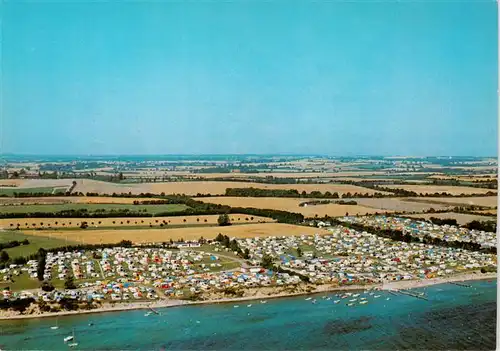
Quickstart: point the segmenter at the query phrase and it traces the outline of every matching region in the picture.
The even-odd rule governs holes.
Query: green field
[[[5,250],[9,255],[12,258],[20,256],[27,256],[36,253],[41,247],[46,249],[74,244],[74,242],[59,239],[55,239],[47,237],[26,235],[17,231],[0,231],[0,243],[8,242],[16,240],[21,241],[28,238],[29,244],[27,245],[21,245],[16,247],[10,248]]]
[[[14,276],[13,279],[14,282],[10,282],[0,281],[0,289],[5,289],[3,288],[9,287],[11,291],[16,291],[36,289],[40,286],[41,282],[37,279],[33,279],[29,277],[29,275],[25,272],[24,272],[18,276]]]
[[[65,210],[87,210],[88,212],[105,211],[119,211],[128,210],[131,212],[142,212],[154,214],[158,213],[183,211],[189,207],[182,204],[171,204],[149,205],[119,204],[78,204],[47,204],[25,205],[6,205],[0,207],[0,211],[3,213],[24,213],[47,212],[57,212]]]
[[[51,194],[56,188],[56,192],[58,192],[64,194],[64,191],[65,193],[67,187],[49,187],[31,188],[27,188],[7,187],[4,187],[0,188],[0,195],[14,196],[14,193],[44,193]]]

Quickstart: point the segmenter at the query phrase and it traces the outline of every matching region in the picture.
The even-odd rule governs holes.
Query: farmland
[[[433,208],[436,210],[440,210],[448,207],[452,207],[452,204],[434,204],[427,202],[423,202],[424,200],[422,198],[422,202],[409,201],[404,198],[362,198],[360,199],[354,199],[358,204],[367,207],[374,208],[380,211],[384,211],[413,212],[422,212]]]
[[[10,231],[4,231],[0,230],[0,243],[10,242],[15,240],[20,241],[26,239],[30,242],[28,245],[22,245],[11,248],[5,249],[8,254],[12,257],[23,256],[27,256],[37,252],[39,248],[43,248],[47,249],[55,247],[59,247],[67,244],[65,240],[58,238],[54,238],[47,236],[41,236],[27,235],[22,233]]]
[[[457,213],[451,213],[453,212],[448,213],[435,213],[421,214],[407,215],[407,217],[417,218],[421,218],[430,219],[431,217],[443,219],[456,219],[458,224],[463,225],[475,220],[480,221],[496,221],[496,217],[490,217],[486,216],[476,215]]]
[[[374,190],[353,185],[339,184],[332,184],[328,183],[324,184],[269,184],[245,182],[200,181],[194,181],[192,182],[149,183],[139,185],[143,192],[174,194],[180,194],[193,195],[200,194],[223,195],[227,188],[248,188],[250,187],[264,189],[294,189],[300,192],[304,191],[308,193],[315,191],[325,192],[328,191],[332,193],[336,192],[340,194],[360,192],[372,194],[376,192]]]
[[[154,214],[158,213],[182,211],[189,207],[181,204],[170,204],[148,205],[118,204],[86,204],[74,203],[72,204],[53,204],[31,205],[8,205],[0,206],[0,210],[4,213],[12,213],[55,212],[66,210],[85,210],[89,212],[102,211],[122,211],[127,210],[134,213],[143,212]]]
[[[480,188],[457,186],[419,185],[385,185],[385,187],[395,189],[402,189],[408,191],[413,191],[419,194],[429,194],[440,193],[444,192],[454,195],[466,194],[464,195],[473,194],[485,194],[488,192],[492,191],[496,193],[496,190]]]
[[[201,201],[218,204],[227,205],[234,207],[249,207],[270,209],[281,210],[291,212],[300,213],[307,217],[312,217],[316,216],[323,217],[326,215],[331,216],[343,216],[347,213],[354,215],[361,214],[369,214],[382,211],[381,209],[377,209],[356,205],[327,204],[301,207],[298,205],[306,200],[305,199],[289,198],[275,198],[236,197],[208,197],[206,198],[197,198]]]
[[[495,196],[489,196],[485,197],[476,197],[454,198],[445,197],[421,198],[409,198],[406,200],[416,202],[434,204],[451,204],[452,206],[456,206],[465,205],[463,206],[471,205],[492,207],[497,206],[498,202],[498,198]]]
[[[89,229],[86,230],[98,228],[143,227],[150,226],[157,227],[165,225],[216,225],[219,215],[201,215],[199,216],[175,216],[153,217],[88,218],[32,218],[10,219],[0,219],[0,228],[9,229],[15,229],[19,223],[20,230],[33,230],[43,228],[49,232],[65,228],[79,228],[82,222],[87,222]],[[239,214],[232,214],[228,216],[232,222],[237,223],[268,222],[274,221],[269,218]]]
[[[0,206],[5,205],[26,205],[49,204],[67,204],[71,203],[88,204],[132,204],[136,201],[144,201],[159,200],[154,198],[136,198],[114,197],[84,196],[55,196],[53,197],[30,197],[22,198],[0,197]]]
[[[170,240],[197,240],[202,236],[207,239],[214,239],[219,233],[233,237],[238,237],[242,238],[251,237],[282,236],[304,235],[323,234],[329,233],[326,230],[312,227],[298,226],[279,223],[260,223],[258,224],[247,224],[234,226],[218,227],[181,228],[167,229],[119,230],[66,231],[65,230],[50,233],[52,238],[67,239],[76,242],[84,242],[88,244],[111,243],[115,243],[124,240],[129,240],[135,243],[162,242]],[[33,231],[31,235],[44,237],[49,236],[48,231]]]
[[[64,193],[66,190],[66,188],[56,187],[51,187],[29,188],[7,187],[3,187],[1,188],[0,189],[0,195],[12,196],[16,193],[20,194],[23,193],[45,193],[50,194],[59,192]]]

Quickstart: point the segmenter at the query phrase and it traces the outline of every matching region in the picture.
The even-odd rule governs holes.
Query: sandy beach
[[[0,320],[13,319],[43,318],[94,313],[99,313],[114,312],[141,309],[152,309],[194,305],[230,303],[253,300],[264,300],[322,293],[339,291],[362,290],[372,288],[384,290],[419,288],[432,285],[454,282],[458,282],[476,280],[482,280],[497,279],[497,273],[488,273],[485,274],[479,273],[467,273],[446,277],[418,280],[396,281],[366,285],[354,285],[334,287],[328,284],[318,285],[307,285],[312,288],[293,293],[289,292],[270,293],[269,290],[255,289],[244,290],[251,295],[241,297],[210,299],[199,301],[192,301],[172,299],[168,299],[152,302],[114,303],[106,303],[101,307],[90,310],[85,310],[54,312],[39,314],[35,314],[21,315],[11,311],[0,311]]]

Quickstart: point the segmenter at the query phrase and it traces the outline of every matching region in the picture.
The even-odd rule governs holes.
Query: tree
[[[10,258],[7,252],[5,251],[1,251],[0,254],[0,262],[4,263],[8,261]]]
[[[75,283],[73,275],[68,275],[65,280],[64,285],[65,289],[75,289],[77,288]]]
[[[47,281],[43,281],[41,285],[41,289],[44,291],[49,292],[54,290],[55,289],[53,285],[51,285],[53,284]]]
[[[250,252],[248,248],[247,247],[244,251],[244,253],[243,258],[245,259],[249,259],[250,257]]]
[[[302,257],[303,253],[302,249],[299,247],[297,249],[297,255],[298,257]]]
[[[273,267],[273,261],[272,257],[267,254],[264,254],[264,255],[261,262],[261,266],[264,268],[268,269],[272,269]]]
[[[218,218],[218,225],[221,226],[227,226],[231,225],[229,217],[227,214],[221,214]]]

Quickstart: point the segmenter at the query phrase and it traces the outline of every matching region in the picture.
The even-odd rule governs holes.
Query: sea
[[[63,339],[74,332],[76,345],[73,349],[90,350],[392,350],[396,349],[455,350],[492,350],[496,349],[497,280],[492,280],[463,282],[469,286],[460,286],[448,283],[410,290],[416,293],[424,293],[427,300],[405,295],[394,295],[388,292],[362,293],[352,307],[347,305],[353,297],[342,299],[333,293],[311,295],[312,300],[306,300],[307,296],[205,305],[196,305],[158,309],[160,314],[146,315],[148,310],[139,310],[67,316],[63,317],[4,321],[0,322],[0,350],[66,350],[70,349]],[[365,297],[368,303],[359,305],[360,297]],[[54,331],[50,327],[57,324],[59,328]]]

